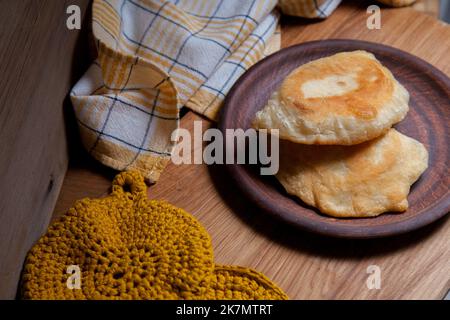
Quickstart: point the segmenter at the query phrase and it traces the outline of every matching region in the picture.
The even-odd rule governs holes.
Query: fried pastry
[[[276,176],[288,193],[297,196],[307,204],[318,208],[322,213],[336,217],[372,217],[388,211],[405,211],[408,207],[407,197],[411,186],[428,167],[428,152],[421,143],[400,133],[394,129],[390,129],[386,134],[373,140],[352,146],[319,146],[298,144],[287,141],[281,141],[280,148],[280,168]]]
[[[304,64],[296,69],[286,77],[279,88],[273,93],[266,106],[256,114],[252,126],[257,129],[279,129],[280,138],[303,144],[342,145],[354,145],[377,137],[388,131],[392,125],[402,120],[408,111],[409,94],[405,88],[393,77],[392,73],[377,60],[374,55],[365,51],[353,51],[340,53]]]

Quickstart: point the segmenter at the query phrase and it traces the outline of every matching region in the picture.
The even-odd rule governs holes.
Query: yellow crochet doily
[[[214,264],[211,240],[203,226],[192,216],[183,210],[163,201],[147,199],[144,178],[138,172],[122,172],[114,179],[111,194],[105,198],[80,200],[63,216],[51,225],[46,233],[29,252],[25,264],[22,277],[22,296],[27,299],[287,299],[286,295],[279,288],[263,275],[251,269],[231,266],[218,266]],[[69,288],[67,281],[70,276],[67,272],[68,266],[78,266],[80,271],[80,289]]]

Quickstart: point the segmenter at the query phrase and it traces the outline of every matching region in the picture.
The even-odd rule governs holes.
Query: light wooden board
[[[425,13],[433,17],[438,18],[439,16],[439,12],[440,2],[443,1],[447,1],[445,0],[416,0],[412,7],[414,9]]]
[[[149,198],[164,199],[190,212],[201,221],[211,235],[215,251],[215,258],[218,263],[235,264],[252,267],[263,272],[281,286],[292,299],[442,299],[450,286],[450,219],[446,218],[420,230],[400,237],[363,241],[352,241],[332,239],[304,233],[264,215],[246,199],[242,197],[220,167],[200,165],[170,165],[166,169],[157,184],[148,189]],[[364,5],[356,5],[352,2],[344,2],[328,20],[313,23],[299,18],[283,18],[282,43],[286,46],[310,40],[333,38],[351,38],[379,42],[397,47],[423,58],[449,74],[450,70],[449,51],[450,28],[429,16],[416,12],[411,9],[382,9],[382,30],[367,30],[365,26],[366,13]],[[55,217],[61,214],[78,198],[103,196],[107,193],[114,171],[100,165],[79,149],[79,155],[72,163],[67,173],[55,211]],[[366,285],[368,275],[366,271],[369,264],[381,267],[381,290],[369,290]],[[205,129],[212,123],[190,112],[182,120],[182,126],[192,130],[192,121],[201,119]]]
[[[0,196],[0,298],[14,298],[24,258],[29,248],[45,230],[53,211],[67,167],[68,161],[63,108],[65,98],[75,78],[79,77],[86,50],[77,45],[80,33],[78,30],[70,31],[66,28],[66,7],[70,4],[78,4],[81,8],[82,18],[90,0],[64,1],[47,0],[43,1],[27,0],[25,1],[1,1],[0,6],[0,58]]]

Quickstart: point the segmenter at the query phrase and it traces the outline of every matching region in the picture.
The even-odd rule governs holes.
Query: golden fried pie
[[[374,55],[365,51],[341,52],[340,53],[304,64],[296,69],[286,77],[279,88],[273,93],[266,106],[256,114],[252,126],[257,129],[279,129],[280,138],[303,144],[342,145],[351,145],[363,142],[379,136],[389,130],[391,126],[404,118],[408,110],[409,94],[405,88],[393,77],[392,73],[377,60]]]
[[[407,197],[411,186],[419,177],[428,166],[428,152],[421,143],[400,133],[394,129],[390,129],[386,134],[373,140],[352,146],[321,146],[298,144],[287,141],[281,141],[280,148],[280,168],[276,176],[288,193],[297,196],[307,204],[318,208],[322,213],[336,217],[372,217],[388,211],[405,211],[408,207]]]

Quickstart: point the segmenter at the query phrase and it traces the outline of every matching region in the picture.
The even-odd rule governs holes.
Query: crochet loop
[[[141,174],[135,171],[124,171],[117,175],[114,179],[112,185],[112,195],[122,195],[125,193],[129,193],[134,196],[146,196],[146,185],[143,178]]]

